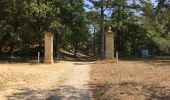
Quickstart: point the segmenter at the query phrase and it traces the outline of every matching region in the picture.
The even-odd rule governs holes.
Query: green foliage
[[[60,43],[60,46],[64,47],[71,46],[73,47],[71,48],[77,48],[76,52],[77,52],[79,48],[85,48],[87,47],[82,45],[86,45],[89,40],[90,35],[86,18],[86,14],[84,9],[82,5],[83,5],[83,0],[73,0],[75,1],[69,0],[66,1],[62,0],[12,0],[8,1],[4,0],[0,2],[0,14],[2,15],[0,19],[0,40],[7,40],[4,42],[11,44],[16,47],[17,46],[21,46],[17,44],[20,42],[24,45],[30,45],[27,47],[39,44],[39,48],[43,43],[44,32],[49,31],[51,31],[55,36],[55,40]],[[55,45],[59,45],[59,44],[55,44]],[[1,44],[3,44],[2,41]],[[60,38],[57,37],[59,36]]]
[[[158,6],[155,11],[155,9],[153,9],[153,5],[152,4],[144,3],[146,5],[145,8],[146,10],[143,11],[143,15],[145,20],[144,22],[145,28],[147,31],[149,38],[153,40],[159,48],[159,49],[163,51],[168,50],[169,47],[170,49],[170,40],[169,35],[170,29],[169,31],[170,19],[170,12],[169,10],[170,6],[169,4],[165,4],[167,5],[165,6],[160,7],[159,3]],[[159,13],[158,11],[159,8]]]
[[[152,52],[155,49],[166,51],[169,47],[170,41],[169,34],[170,30],[169,29],[170,24],[169,23],[170,19],[169,7],[169,3],[165,0],[159,0],[158,5],[155,9],[154,3],[153,5],[151,1],[152,0],[140,0],[138,3],[134,0],[130,3],[126,0],[116,0],[112,1],[108,0],[103,0],[104,2],[104,8],[105,6],[107,12],[111,12],[109,11],[112,10],[111,18],[107,15],[105,13],[105,32],[110,25],[115,34],[115,42],[116,44],[115,49],[120,52],[120,55],[139,55],[142,49],[148,49]],[[90,13],[92,18],[95,19],[100,19],[100,13],[99,15],[100,8],[99,10],[100,6],[102,0],[88,0],[91,1],[94,6],[96,10],[92,9],[92,11],[87,13]],[[101,25],[100,23],[94,23],[96,24]],[[94,14],[97,13],[98,11],[98,14]],[[92,17],[94,16],[95,18]],[[95,26],[97,25],[92,25]]]
[[[159,0],[157,7],[149,0],[140,0],[138,3],[134,0],[130,3],[128,1],[130,0],[89,0],[93,6],[86,6],[92,11],[86,12],[83,6],[84,0],[1,0],[0,3],[0,46],[5,45],[10,47],[11,54],[16,48],[29,47],[33,47],[39,45],[39,49],[43,46],[44,40],[44,32],[49,31],[54,32],[55,40],[55,46],[58,52],[60,48],[69,48],[73,49],[75,54],[80,51],[88,53],[97,52],[103,52],[101,49],[104,45],[103,37],[109,26],[111,26],[112,30],[115,34],[115,49],[120,52],[121,55],[136,55],[140,54],[140,49],[148,49],[152,51],[155,49],[158,51],[165,51],[170,48],[170,3],[165,0]]]

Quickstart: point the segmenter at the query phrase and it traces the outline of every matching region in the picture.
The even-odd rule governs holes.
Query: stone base
[[[105,60],[114,60],[115,59],[114,56],[112,57],[105,57]]]
[[[112,57],[114,58],[110,59],[105,58],[104,60],[107,61],[116,61],[116,58]]]
[[[55,62],[52,60],[44,60],[44,63],[49,64],[53,64]]]
[[[112,60],[104,59],[100,61],[99,59],[99,62],[104,63],[116,63],[116,59],[114,57]]]

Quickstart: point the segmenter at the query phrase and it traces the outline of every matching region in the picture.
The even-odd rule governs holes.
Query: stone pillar
[[[111,30],[111,27],[109,27],[109,29],[107,33],[105,35],[105,42],[106,40],[105,44],[106,42],[105,47],[106,47],[105,50],[105,59],[108,60],[113,60],[114,56],[114,34]]]
[[[45,54],[44,63],[46,63],[50,64],[54,63],[53,58],[53,34],[50,32],[45,32]]]

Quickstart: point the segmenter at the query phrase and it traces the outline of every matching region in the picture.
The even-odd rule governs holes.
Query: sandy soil
[[[84,100],[90,99],[92,94],[91,93],[88,89],[88,82],[90,79],[89,75],[90,67],[88,62],[59,62],[59,63],[51,65],[39,65],[19,64],[0,64],[0,100],[59,100],[57,99],[62,100],[79,99]]]
[[[119,63],[105,62],[99,62],[96,64],[92,65],[91,70],[91,77],[90,86],[93,93],[93,97],[97,100],[170,100],[170,65],[169,63],[165,64],[163,61],[160,65],[160,61],[159,64],[153,62],[139,61],[120,61]]]
[[[119,63],[107,62],[105,61],[93,63],[91,62],[67,62],[63,61],[52,65],[36,64],[0,64],[0,100],[94,100],[154,100],[170,100],[170,65],[169,60],[159,61],[158,60],[154,61],[140,61],[137,60],[133,61],[120,61]]]

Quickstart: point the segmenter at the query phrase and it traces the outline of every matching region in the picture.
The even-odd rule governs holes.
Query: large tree
[[[69,0],[24,0],[26,1],[20,0],[3,1],[0,3],[1,6],[0,13],[2,16],[0,19],[0,40],[7,40],[3,42],[5,43],[9,43],[11,48],[11,52],[13,51],[15,46],[17,46],[17,42],[22,42],[23,45],[29,47],[32,45],[39,45],[39,51],[43,44],[43,38],[44,34],[42,34],[46,31],[50,31],[54,33],[55,39],[55,47],[57,55],[59,54],[59,50],[60,46],[63,47],[67,48],[69,46],[74,49],[74,53],[76,56],[77,51],[81,49],[81,48],[85,49],[88,48],[87,45],[89,41],[90,36],[91,37],[89,33],[87,20],[85,11],[83,7],[83,0],[73,0],[75,1]]]

